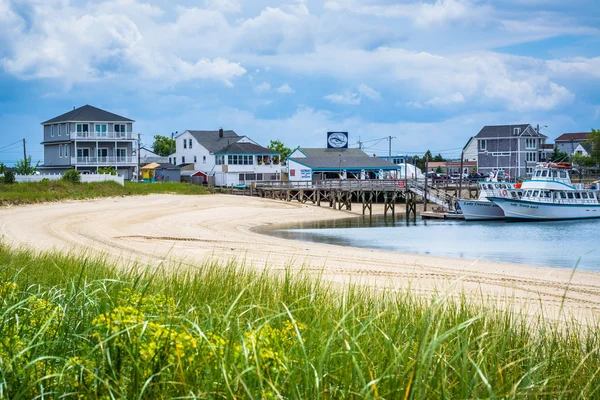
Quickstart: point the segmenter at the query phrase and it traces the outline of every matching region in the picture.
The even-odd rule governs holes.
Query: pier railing
[[[385,189],[394,190],[404,189],[405,180],[316,180],[312,181],[269,181],[257,182],[256,189],[279,189],[283,190],[292,189],[299,189],[316,190],[320,189],[361,190],[381,190]]]

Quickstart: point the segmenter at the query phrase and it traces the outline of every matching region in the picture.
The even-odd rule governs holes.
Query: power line
[[[22,143],[22,139],[21,139],[17,141],[8,145],[6,145],[2,147],[0,147],[0,151],[1,150],[5,148],[13,146],[17,144],[21,144]]]

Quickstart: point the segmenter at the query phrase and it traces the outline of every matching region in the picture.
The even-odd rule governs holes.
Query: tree
[[[154,135],[154,142],[152,146],[153,152],[162,157],[168,156],[174,153],[176,148],[175,144],[175,140],[165,136],[159,135]]]
[[[67,181],[73,183],[80,183],[81,181],[81,176],[79,171],[75,170],[68,170],[63,174],[62,179],[62,180]]]
[[[555,162],[568,161],[570,157],[568,153],[560,151],[557,144],[556,146],[555,144],[553,152],[549,157],[548,161]]]
[[[433,159],[433,161],[438,162],[442,162],[446,161],[442,155],[440,154],[436,155]]]
[[[444,171],[441,166],[438,166],[435,171],[438,174],[443,174]]]
[[[4,174],[5,173],[7,169],[5,164],[1,162],[0,163],[0,174]]]
[[[277,140],[271,140],[268,146],[266,147],[280,154],[281,156],[281,162],[283,162],[287,160],[289,156],[292,152],[292,150],[284,145],[281,141]]]
[[[593,128],[590,137],[587,141],[591,148],[591,153],[589,154],[590,158],[594,161],[595,164],[600,164],[600,129],[597,130]]]
[[[18,160],[15,166],[15,173],[21,175],[34,175],[39,165],[39,160],[34,167],[32,164],[31,156],[30,156],[23,160]]]

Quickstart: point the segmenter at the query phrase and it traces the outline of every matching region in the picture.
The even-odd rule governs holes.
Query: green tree
[[[438,174],[443,174],[444,171],[442,167],[440,166],[438,166],[435,171]]]
[[[600,129],[596,130],[597,129],[592,129],[590,136],[591,137],[587,140],[587,144],[590,144],[591,148],[591,152],[589,156],[594,162],[596,164],[600,164]]]
[[[557,144],[556,146],[555,144],[553,152],[549,157],[548,161],[555,162],[568,161],[570,158],[568,153],[560,151]]]
[[[433,159],[433,161],[437,162],[441,162],[445,161],[444,157],[440,154],[436,155]]]
[[[7,169],[5,164],[1,162],[0,163],[0,174],[4,174],[5,173]]]
[[[80,183],[81,181],[81,176],[79,171],[75,170],[68,170],[63,174],[62,179],[63,180],[68,181],[74,183]]]
[[[100,174],[104,174],[117,175],[117,173],[115,167],[111,166],[105,166],[107,167],[102,167],[98,168],[98,173]]]
[[[14,184],[15,182],[15,175],[13,171],[11,170],[5,170],[4,174],[3,181],[5,184]]]
[[[285,146],[281,141],[277,140],[271,140],[268,146],[266,147],[272,150],[281,154],[281,161],[283,162],[287,160],[292,151],[289,147]]]
[[[165,157],[169,155],[174,153],[176,148],[175,144],[175,140],[165,136],[159,135],[154,135],[154,142],[152,146],[153,152],[160,156]]]
[[[35,166],[33,166],[31,158],[31,156],[30,156],[23,160],[18,160],[15,166],[15,173],[21,175],[34,175],[39,165],[39,161],[37,162]]]

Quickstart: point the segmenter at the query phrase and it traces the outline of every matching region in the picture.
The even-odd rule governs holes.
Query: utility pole
[[[397,137],[388,136],[388,143],[389,147],[388,158],[389,156],[388,161],[391,162],[392,152],[392,147],[391,143],[392,139],[394,139]]]
[[[461,199],[462,197],[462,189],[463,175],[463,171],[464,153],[464,149],[461,153],[460,171],[459,184],[458,199]]]
[[[425,176],[424,195],[424,211],[427,211],[427,202],[428,182],[428,170],[429,156],[430,155],[426,154],[425,165]]]
[[[23,140],[23,147],[24,157],[24,161],[25,163],[27,159],[26,148],[26,141],[24,137]]]
[[[141,135],[142,134],[138,133],[138,137],[137,156],[137,181],[140,182],[141,166],[140,167],[141,161]]]
[[[360,136],[358,141],[359,149],[363,150],[362,149],[362,147],[363,141],[362,143]]]

